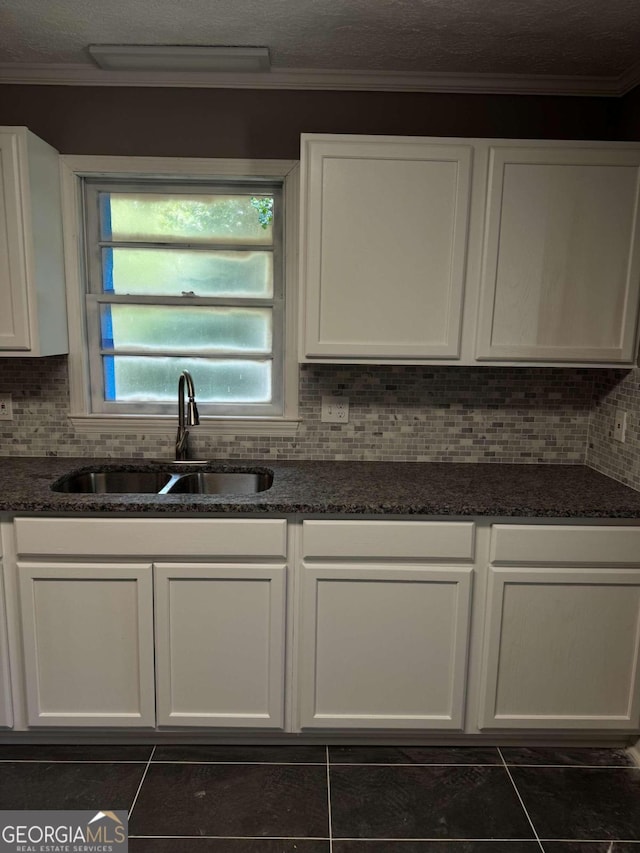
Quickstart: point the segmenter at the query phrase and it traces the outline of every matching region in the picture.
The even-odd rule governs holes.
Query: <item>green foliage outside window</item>
[[[266,229],[273,220],[273,198],[267,197],[260,198],[252,197],[251,202],[252,206],[258,211],[258,219],[260,224],[263,229]]]

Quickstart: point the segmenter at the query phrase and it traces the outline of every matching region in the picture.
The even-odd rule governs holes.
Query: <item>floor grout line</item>
[[[640,768],[630,765],[604,765],[598,764],[594,765],[588,764],[581,765],[575,764],[532,764],[512,763],[504,762],[507,767],[517,767],[535,768],[579,770],[588,769],[625,770],[636,770]]]
[[[621,844],[630,845],[636,845],[640,850],[640,841],[636,839],[596,839],[592,838],[588,839],[560,838],[542,838],[541,842],[558,842],[574,844],[604,844],[615,845]]]
[[[329,747],[325,745],[326,755],[327,792],[328,810],[329,847],[329,853],[333,853],[333,837],[332,822],[331,799],[330,767]]]
[[[450,763],[428,762],[341,762],[333,761],[331,766],[335,768],[344,767],[375,767],[377,766],[386,767],[470,767],[485,768],[498,767],[502,768],[503,764],[501,762],[493,763],[476,763],[458,762]]]
[[[154,765],[165,764],[188,764],[186,765],[196,764],[217,765],[215,764],[237,766],[252,765],[279,766],[313,766],[324,767],[327,761],[317,762],[290,762],[242,761],[219,761],[169,760],[161,759],[153,762]]]
[[[322,841],[329,840],[329,837],[317,836],[235,836],[197,835],[141,835],[131,834],[127,837],[131,839],[200,839],[227,840],[245,840],[268,841],[272,840],[311,841]]]
[[[522,798],[514,780],[508,765],[507,765],[499,747],[498,748],[498,752],[503,763],[504,768],[506,771],[512,784],[514,789],[531,827],[542,853],[544,853],[544,848],[541,842],[535,827]]]
[[[534,764],[512,763],[504,761],[497,763],[471,763],[457,762],[453,763],[415,762],[333,762],[333,767],[475,767],[489,768],[506,766],[519,768],[583,770],[587,769],[608,770],[629,770],[636,771],[640,768],[633,765],[549,764]],[[235,761],[159,759],[152,762],[156,765],[162,764],[209,765],[229,765],[233,766],[254,765],[279,766],[311,766],[322,767],[326,765],[326,761],[319,762],[277,761],[261,761],[255,760]],[[54,759],[41,758],[25,759],[0,757],[0,765],[9,763],[70,764],[146,764],[148,759]]]
[[[465,842],[485,842],[490,843],[497,842],[501,843],[512,842],[529,842],[534,843],[536,839],[526,838],[446,838],[440,837],[418,838],[409,837],[405,838],[355,837],[340,837],[335,840],[344,841],[356,841],[365,843],[374,842],[406,842],[410,843],[419,842],[438,842],[443,843],[454,842],[458,843]],[[226,836],[204,835],[139,835],[131,834],[128,838],[143,839],[199,839],[232,840],[284,840],[307,841],[322,841],[331,839],[319,836]]]
[[[395,843],[404,842],[412,843],[417,842],[461,843],[466,842],[507,843],[526,842],[535,843],[536,839],[528,838],[489,838],[485,837],[477,838],[444,838],[440,836],[424,838],[414,837],[393,838],[371,837],[350,837],[346,836],[335,839],[341,841],[354,841],[366,843],[373,842],[391,842]],[[203,839],[226,840],[259,840],[325,841],[331,839],[321,836],[227,836],[205,835],[148,835],[130,834],[128,838],[143,839]],[[608,839],[543,838],[539,842],[546,841],[579,844],[601,844],[605,843],[614,844],[629,844],[640,845],[638,840],[617,839],[613,841]]]
[[[158,746],[154,745],[148,760],[144,771],[137,790],[132,804],[129,810],[128,815],[128,820],[130,820],[142,787],[144,782],[153,758],[153,756]]]
[[[95,760],[87,759],[12,759],[0,759],[0,764],[6,764],[10,763],[17,764],[26,764],[30,763],[45,764],[146,764],[149,759],[137,760],[113,760],[97,759]]]
[[[541,841],[570,843],[609,844],[631,844],[640,845],[640,841],[636,839],[615,839],[613,840],[609,838],[605,839],[590,838],[588,839],[562,838],[542,838]]]

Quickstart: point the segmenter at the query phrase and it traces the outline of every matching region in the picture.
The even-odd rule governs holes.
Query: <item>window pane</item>
[[[270,298],[273,294],[273,256],[269,251],[249,252],[220,251],[216,252],[179,250],[104,248],[103,253],[103,291],[121,294],[168,295],[177,296],[191,292],[198,296],[221,296]]]
[[[178,377],[184,369],[189,370],[194,380],[197,402],[239,403],[269,403],[272,395],[271,382],[271,361],[213,360],[194,358],[148,357],[142,356],[104,356],[103,361],[106,395],[107,400],[125,402],[177,402]]]
[[[159,194],[147,193],[114,193],[100,192],[100,204],[102,240],[137,242],[171,242],[186,243],[197,242],[252,243],[269,246],[272,242],[272,223],[263,227],[260,221],[260,211],[251,203],[252,195]]]
[[[272,309],[231,307],[225,308],[199,306],[193,307],[117,304],[101,305],[101,325],[102,349],[143,349],[152,351],[209,352],[247,352],[270,353],[272,345]]]

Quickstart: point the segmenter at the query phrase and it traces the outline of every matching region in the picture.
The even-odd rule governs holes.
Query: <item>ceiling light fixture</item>
[[[95,63],[102,69],[112,71],[144,71],[253,72],[270,70],[269,48],[263,47],[167,45],[89,45],[88,50]]]

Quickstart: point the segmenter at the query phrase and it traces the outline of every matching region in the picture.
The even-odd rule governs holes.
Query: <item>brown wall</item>
[[[158,88],[130,88],[0,85],[0,125],[25,125],[64,153],[129,155],[296,158],[299,153],[300,132],[372,133],[412,135],[600,139],[626,138],[619,133],[632,133],[632,122],[621,114],[622,100],[610,98],[360,92],[347,92]]]

